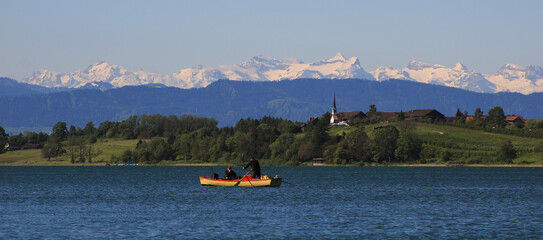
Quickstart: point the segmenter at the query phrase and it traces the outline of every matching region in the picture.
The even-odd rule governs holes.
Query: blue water
[[[263,172],[272,175],[279,174],[286,182],[279,188],[237,188],[203,187],[199,185],[198,175],[210,175],[211,167],[137,167],[0,167],[0,239],[27,238],[51,239],[72,238],[122,238],[239,239],[270,239],[287,238],[309,239],[428,238],[432,239],[489,238],[537,239],[543,237],[543,168],[354,167],[264,167]],[[223,167],[214,167],[215,172],[223,174]],[[235,167],[238,173],[245,173],[239,167]]]

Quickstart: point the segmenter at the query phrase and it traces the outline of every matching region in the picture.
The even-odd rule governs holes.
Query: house
[[[520,123],[524,124],[526,121],[522,116],[518,116],[512,115],[510,116],[505,116],[505,120],[504,120],[506,124],[511,124]]]
[[[311,165],[316,166],[321,166],[326,165],[326,161],[325,158],[313,158],[313,164]]]
[[[347,121],[353,119],[360,119],[367,118],[366,114],[364,112],[360,111],[354,111],[350,112],[341,112],[337,114],[337,117],[339,121]]]
[[[461,117],[446,117],[446,121],[449,122],[454,122],[459,121],[463,118]]]
[[[467,116],[466,118],[466,122],[474,122],[476,120],[474,116]],[[486,116],[480,116],[479,118],[484,121],[485,119],[486,121]]]
[[[383,121],[393,121],[397,120],[397,115],[400,113],[398,112],[369,112],[366,114],[368,118],[373,118],[378,117]]]
[[[8,143],[5,148],[8,151],[13,151],[22,150],[23,148],[24,147],[13,145],[12,145]]]
[[[438,111],[434,109],[420,109],[416,110],[412,110],[404,114],[406,118],[417,119],[422,119],[427,118],[432,120],[433,121],[441,122],[445,121],[445,116],[441,113]]]

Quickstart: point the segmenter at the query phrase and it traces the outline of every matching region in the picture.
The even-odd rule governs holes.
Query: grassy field
[[[452,154],[451,162],[465,163],[470,164],[470,163],[477,164],[477,160],[484,159],[482,160],[494,159],[497,152],[503,143],[510,140],[517,152],[518,157],[513,162],[519,164],[543,165],[543,152],[534,152],[535,148],[543,141],[543,139],[528,138],[487,132],[445,125],[433,124],[416,123],[411,127],[415,127],[415,131],[423,140],[423,144],[425,148],[433,148],[438,152],[442,152],[446,151]],[[388,125],[386,124],[366,125],[366,132],[372,137],[373,128],[377,126]],[[441,154],[431,159],[437,163],[441,163]],[[397,123],[390,123],[390,125],[395,125],[399,128],[403,127]]]
[[[136,145],[139,140],[130,140],[110,139],[101,139],[97,142],[97,146],[102,152],[93,162],[101,162],[105,163],[110,161],[113,155],[120,155],[124,151],[128,149],[133,150],[136,146]]]
[[[506,141],[510,140],[517,151],[518,156],[513,163],[531,166],[543,166],[543,152],[536,152],[535,150],[538,145],[543,143],[543,139],[527,138],[493,133],[444,125],[416,123],[413,126],[416,132],[423,140],[424,148],[430,149],[435,153],[441,153],[446,151],[451,154],[451,163],[468,164],[478,164],[478,161],[495,159],[496,153],[502,144]],[[70,165],[69,157],[65,156],[54,158],[49,161],[41,156],[41,150],[23,150],[0,154],[0,165]],[[93,164],[102,165],[110,161],[113,155],[119,155],[124,151],[128,149],[134,149],[139,140],[131,140],[111,139],[100,139],[92,147],[100,149],[102,153],[93,160]],[[335,127],[328,130],[331,136],[339,136],[350,133],[355,128]],[[446,164],[442,160],[441,154],[437,154],[427,159],[426,164]],[[388,124],[383,123],[366,126],[366,132],[370,137],[373,135],[374,127]],[[396,126],[401,129],[403,126],[397,123],[388,123]],[[164,162],[160,164],[176,164],[176,162]],[[302,137],[302,133],[296,137]]]
[[[41,150],[32,149],[30,150],[25,150],[9,152],[0,155],[0,165],[71,165],[69,156],[65,155],[57,158],[52,158],[50,161],[46,158],[41,158]],[[139,140],[104,139],[99,139],[97,143],[93,145],[93,148],[100,149],[102,153],[93,160],[93,164],[98,165],[104,165],[105,163],[110,161],[113,155],[120,155],[125,150],[130,149],[134,149]]]

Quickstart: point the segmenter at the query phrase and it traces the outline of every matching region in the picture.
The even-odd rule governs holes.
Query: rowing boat
[[[282,179],[278,177],[270,178],[265,175],[260,179],[253,179],[250,175],[244,177],[241,179],[230,180],[220,179],[215,179],[213,178],[200,176],[200,181],[202,186],[213,186],[232,187],[236,186],[243,187],[278,187],[281,185]]]

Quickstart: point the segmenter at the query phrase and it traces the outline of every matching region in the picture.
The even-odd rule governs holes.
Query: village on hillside
[[[487,116],[484,116],[480,110],[476,110],[476,115],[468,115],[467,112],[462,113],[458,110],[456,116],[448,117],[435,109],[414,109],[407,112],[399,111],[401,112],[387,112],[377,111],[375,105],[370,105],[370,110],[365,113],[362,111],[338,112],[336,105],[336,98],[334,92],[333,102],[333,106],[331,110],[330,121],[329,127],[335,127],[339,126],[344,127],[350,127],[349,122],[356,120],[361,120],[370,118],[375,119],[379,122],[385,122],[401,120],[408,120],[432,122],[454,122],[463,120],[467,123],[475,124],[476,120],[486,120]],[[521,116],[512,115],[508,115],[504,117],[503,124],[505,125],[526,124],[526,119]],[[312,118],[303,124],[302,125],[302,129],[313,121],[318,118]]]

